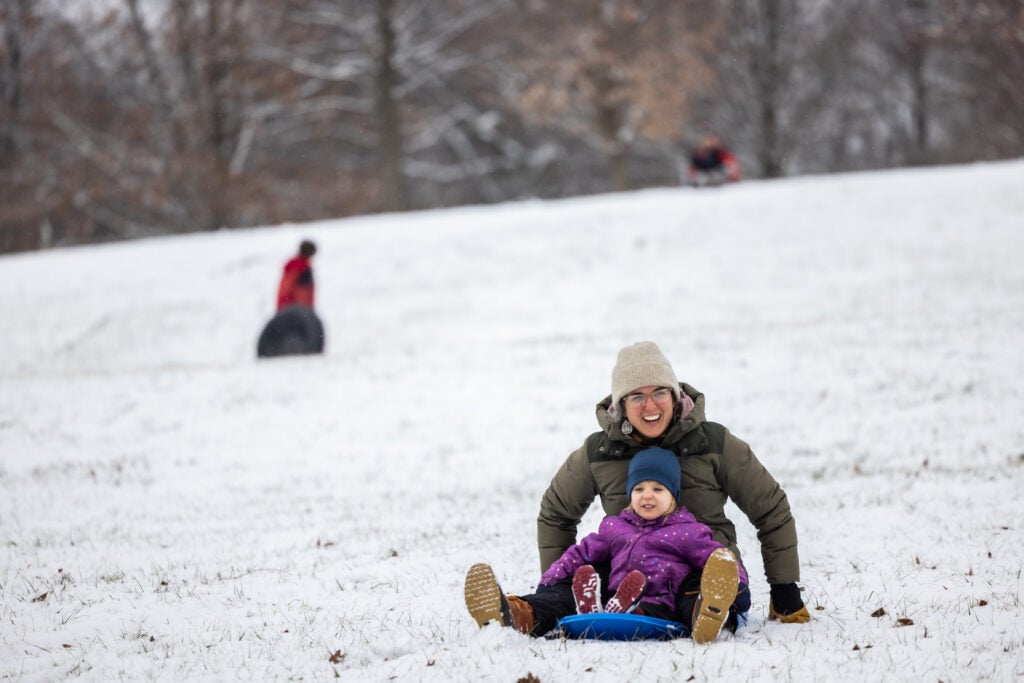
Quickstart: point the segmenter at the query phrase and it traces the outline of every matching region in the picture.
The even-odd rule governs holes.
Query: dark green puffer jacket
[[[705,421],[705,395],[685,383],[680,383],[681,389],[694,400],[694,407],[684,419],[674,421],[657,443],[643,444],[620,431],[621,419],[614,423],[606,412],[612,401],[610,394],[596,406],[596,415],[602,430],[589,436],[581,447],[570,455],[555,475],[542,499],[538,523],[538,542],[542,572],[555,562],[567,548],[575,543],[578,524],[596,497],[600,497],[606,515],[616,515],[630,503],[625,490],[629,463],[634,453],[652,444],[675,452],[682,470],[680,503],[713,530],[716,539],[739,556],[734,525],[724,514],[726,499],[731,499],[756,528],[761,547],[766,577],[769,583],[790,583],[800,581],[796,527],[785,492],[759,461],[745,442],[734,436],[722,425]]]

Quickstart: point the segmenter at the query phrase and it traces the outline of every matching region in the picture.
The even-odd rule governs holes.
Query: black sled
[[[257,358],[266,358],[293,355],[319,354],[323,352],[325,335],[322,323],[311,306],[293,305],[282,309],[265,325],[258,339],[257,350]]]

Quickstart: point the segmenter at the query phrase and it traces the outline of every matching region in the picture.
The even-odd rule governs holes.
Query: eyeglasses
[[[655,403],[663,404],[671,400],[672,396],[672,389],[664,388],[659,388],[648,394],[638,392],[628,395],[622,400],[630,406],[638,408],[644,406],[649,398],[653,399]]]

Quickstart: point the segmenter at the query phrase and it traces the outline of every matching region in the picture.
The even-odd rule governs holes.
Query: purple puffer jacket
[[[642,571],[648,580],[641,601],[661,604],[674,609],[678,589],[689,574],[705,566],[708,557],[715,549],[725,547],[713,539],[713,535],[709,527],[697,521],[690,512],[682,508],[666,516],[647,521],[628,508],[616,516],[608,516],[601,522],[598,532],[590,534],[568,549],[542,576],[540,584],[548,586],[573,575],[581,565],[611,561],[609,588],[614,591],[628,572],[635,569]],[[748,578],[745,569],[739,565],[739,580],[746,585]]]

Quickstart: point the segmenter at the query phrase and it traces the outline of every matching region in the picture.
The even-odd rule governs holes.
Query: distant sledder
[[[257,357],[264,358],[305,354],[321,354],[324,349],[324,327],[314,309],[315,289],[311,260],[316,252],[316,245],[310,240],[303,240],[296,255],[287,261],[279,283],[275,315],[263,328],[257,343]]]
[[[692,152],[687,172],[688,184],[694,187],[711,187],[741,180],[741,172],[739,164],[735,156],[722,142],[718,134],[708,134],[703,137],[698,145]]]

